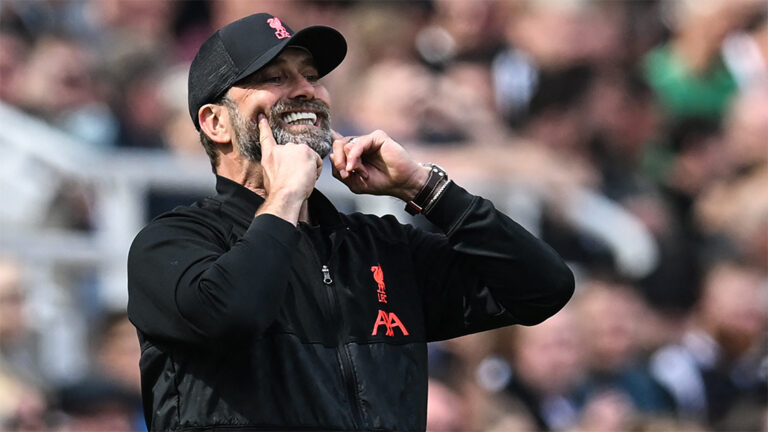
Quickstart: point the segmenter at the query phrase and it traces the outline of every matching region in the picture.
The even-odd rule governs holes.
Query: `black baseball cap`
[[[297,46],[306,49],[312,56],[320,77],[324,76],[340,64],[346,55],[347,45],[343,36],[334,28],[323,26],[313,26],[305,28],[295,33],[278,18],[266,13],[257,13],[233,22],[218,30],[202,44],[190,66],[188,82],[188,99],[189,111],[195,126],[199,131],[198,114],[200,107],[215,100],[227,91],[235,83],[260,69],[276,57],[288,46]]]

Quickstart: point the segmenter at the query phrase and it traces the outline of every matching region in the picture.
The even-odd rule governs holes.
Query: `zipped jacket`
[[[427,343],[513,324],[535,325],[558,311],[573,294],[573,274],[554,251],[494,208],[491,203],[451,183],[427,217],[443,234],[431,233],[398,222],[394,217],[339,213],[316,189],[309,198],[310,224],[294,225],[269,213],[253,217],[264,199],[239,184],[218,176],[216,196],[174,210],[155,219],[135,237],[128,258],[129,317],[138,330],[142,354],[140,364],[145,415],[150,430],[424,430],[426,425],[427,379]]]

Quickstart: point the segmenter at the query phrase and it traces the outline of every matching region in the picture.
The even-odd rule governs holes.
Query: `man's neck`
[[[217,168],[217,174],[241,185],[259,195],[267,201],[269,195],[265,187],[262,167],[258,164],[249,164],[237,163],[237,161],[227,161],[226,159],[221,162]],[[308,207],[308,201],[304,200],[299,211],[297,222],[302,222],[311,223]]]
[[[216,174],[229,179],[243,186],[266,199],[267,193],[264,184],[263,172],[260,165],[252,165],[240,163],[233,163],[223,159],[217,168]]]

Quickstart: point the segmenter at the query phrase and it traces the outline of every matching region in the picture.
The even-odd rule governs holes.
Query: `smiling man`
[[[140,366],[146,422],[151,430],[424,430],[426,423],[427,379],[427,343],[513,324],[534,325],[556,313],[573,294],[573,276],[557,254],[483,199],[455,185],[438,165],[416,163],[398,143],[381,131],[358,137],[341,137],[330,126],[330,96],[319,80],[342,62],[347,43],[337,30],[316,25],[295,33],[270,14],[254,14],[221,28],[200,47],[189,74],[189,109],[217,178],[216,195],[157,217],[137,235],[128,260],[129,317],[137,328],[142,350]],[[314,186],[330,151],[333,174],[353,192],[402,198],[411,214],[421,213],[444,233],[425,233],[391,217],[340,213]]]

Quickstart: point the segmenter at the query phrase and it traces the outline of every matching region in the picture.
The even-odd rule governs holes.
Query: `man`
[[[354,138],[333,134],[330,128],[329,93],[318,80],[341,62],[347,50],[343,36],[331,28],[316,26],[295,33],[270,14],[254,14],[223,27],[204,43],[192,64],[189,79],[189,110],[217,176],[217,195],[158,217],[136,236],[129,255],[129,315],[138,330],[141,347],[142,388],[147,422],[151,430],[226,428],[264,430],[424,430],[426,421],[427,371],[426,343],[512,324],[536,325],[559,310],[573,294],[573,276],[557,254],[498,211],[487,201],[453,184],[439,167],[418,165],[398,143],[380,131]],[[339,213],[314,186],[330,149],[334,176],[356,193],[387,195],[403,199],[412,213],[421,212],[445,234],[424,233],[391,217]]]

